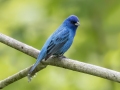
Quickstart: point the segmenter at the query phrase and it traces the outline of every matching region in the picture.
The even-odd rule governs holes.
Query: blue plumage
[[[79,21],[77,17],[78,16],[72,15],[68,17],[60,26],[47,40],[43,47],[42,48],[40,54],[39,54],[36,62],[33,66],[28,73],[28,77],[30,81],[31,75],[32,73],[40,62],[40,61],[44,59],[47,60],[51,55],[55,55],[60,56],[64,54],[70,47],[73,41],[76,31],[77,28],[79,24]]]

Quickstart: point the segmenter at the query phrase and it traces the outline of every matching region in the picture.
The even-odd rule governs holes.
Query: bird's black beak
[[[78,22],[74,24],[77,26],[79,26],[81,24]]]

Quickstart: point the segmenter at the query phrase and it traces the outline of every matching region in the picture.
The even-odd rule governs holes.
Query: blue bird
[[[31,78],[33,72],[38,65],[41,61],[41,60],[45,59],[46,60],[52,55],[58,56],[62,56],[70,47],[73,41],[74,37],[75,36],[77,27],[80,25],[78,17],[74,15],[70,15],[67,19],[65,19],[58,29],[48,38],[46,42],[42,48],[40,53],[39,54],[36,62],[32,67],[28,73],[28,78],[30,82]]]

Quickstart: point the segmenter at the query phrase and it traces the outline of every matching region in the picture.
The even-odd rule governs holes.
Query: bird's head
[[[70,15],[64,22],[67,23],[65,24],[71,28],[76,28],[80,25],[78,17],[74,15]]]

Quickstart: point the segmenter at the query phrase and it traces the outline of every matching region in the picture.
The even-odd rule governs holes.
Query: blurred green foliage
[[[22,42],[32,46],[36,48],[41,49],[44,43],[51,33],[55,31],[65,18],[72,14],[74,14],[78,16],[80,20],[81,26],[78,28],[77,33],[72,46],[67,52],[64,56],[70,57],[69,58],[85,62],[97,65],[115,70],[120,71],[120,0],[48,0],[0,0],[0,32],[16,39]],[[22,79],[4,88],[4,90],[119,90],[120,86],[118,83],[107,80],[97,77],[64,69],[56,67],[48,66],[47,68],[39,72],[36,78],[33,79],[31,83],[27,83],[27,78]],[[1,80],[29,66],[35,62],[35,59],[1,43],[0,46],[0,80]]]

